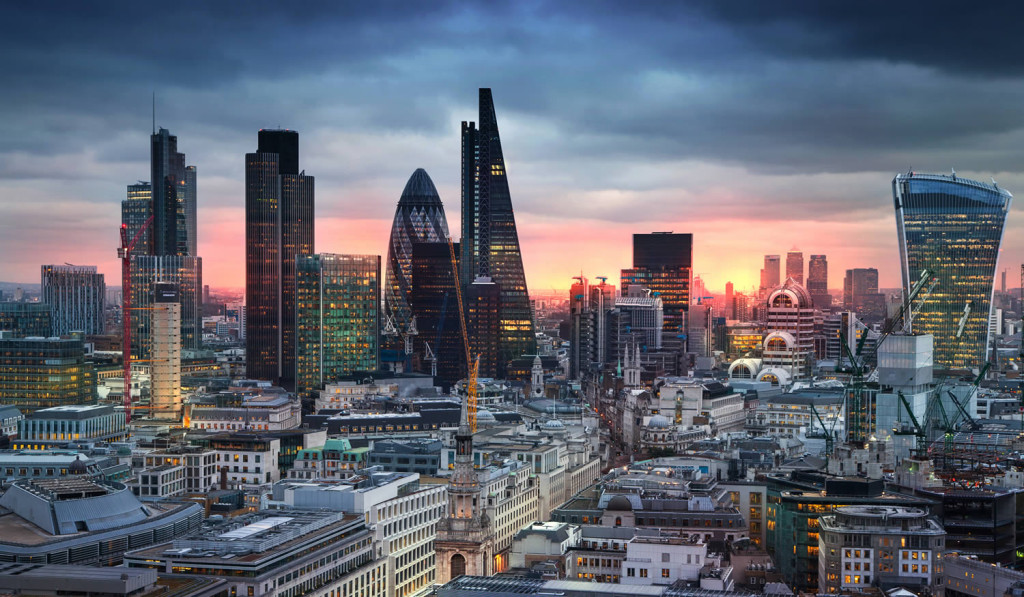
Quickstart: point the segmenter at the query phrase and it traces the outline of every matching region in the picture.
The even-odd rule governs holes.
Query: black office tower
[[[246,303],[247,307],[246,338],[247,375],[251,378],[270,381],[294,389],[295,369],[295,272],[297,255],[310,255],[314,253],[314,178],[299,170],[299,134],[294,130],[260,130],[258,136],[258,151],[246,155]]]
[[[511,360],[537,351],[527,287],[501,144],[491,90],[483,87],[479,91],[479,128],[472,122],[462,122],[462,256],[460,277],[463,287],[469,289],[478,279],[497,286],[500,296],[500,310],[497,330],[475,329],[473,325],[468,326],[471,337],[475,334],[497,338],[498,355],[484,355],[482,362],[494,362],[496,375],[504,376],[507,365]],[[483,347],[494,346],[495,342],[485,341],[478,344]],[[493,286],[486,292],[489,297]],[[491,319],[483,318],[480,323]]]
[[[692,234],[678,234],[667,232],[633,235],[633,268],[621,271],[621,286],[624,292],[631,285],[640,285],[662,299],[664,316],[663,329],[663,344],[666,349],[685,349],[686,344],[687,316],[690,299],[690,287],[692,276],[692,253],[693,241]]]
[[[459,380],[466,378],[467,373],[456,289],[458,272],[453,267],[450,248],[446,242],[412,242],[411,247],[411,282],[410,297],[411,313],[416,317],[418,334],[415,338],[415,351],[420,357],[420,373],[430,373],[436,370],[435,383],[447,390]],[[459,244],[453,244],[457,255],[459,250]]]
[[[170,134],[168,130],[162,128],[151,136],[151,160],[152,212],[154,216],[149,253],[155,255],[182,255],[195,256],[196,236],[196,172],[194,167],[186,167],[184,154],[177,151],[177,137]]]

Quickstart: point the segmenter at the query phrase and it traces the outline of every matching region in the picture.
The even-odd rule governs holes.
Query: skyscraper
[[[353,255],[319,254],[315,255],[297,255],[296,260],[296,392],[304,399],[312,399],[323,386],[358,371],[375,371],[379,368],[380,300],[380,255]]]
[[[180,319],[181,327],[180,331],[181,347],[185,350],[200,350],[202,343],[202,308],[201,299],[202,277],[202,259],[198,257],[170,255],[132,255],[133,266],[131,275],[132,295],[132,310],[130,314],[132,329],[132,356],[136,359],[146,360],[151,358],[154,341],[152,315],[154,306],[155,286],[161,283],[174,285],[177,289],[181,310]]]
[[[141,181],[127,186],[126,199],[122,201],[122,222],[127,228],[127,239],[133,239],[152,214],[152,187],[150,183]],[[143,231],[136,245],[135,254],[151,254],[151,248],[152,228],[150,227]]]
[[[781,282],[781,259],[779,255],[764,255],[764,266],[761,271],[760,290],[771,290],[779,286]]]
[[[621,287],[624,289],[632,285],[638,285],[650,290],[662,299],[664,316],[662,341],[665,347],[671,349],[681,349],[685,347],[684,343],[687,327],[686,317],[691,297],[690,288],[692,276],[692,234],[679,234],[667,232],[633,235],[633,267],[621,271]]]
[[[299,134],[294,130],[259,130],[257,153],[246,154],[246,294],[247,314],[246,347],[247,375],[255,379],[272,381],[290,389],[294,388],[295,368],[295,269],[297,256],[314,254],[314,178],[299,170]]]
[[[153,223],[150,252],[156,255],[186,255],[195,256],[196,240],[196,171],[194,166],[186,167],[186,155],[177,151],[177,137],[161,127],[151,138],[151,182]]]
[[[50,305],[43,303],[13,302],[0,302],[0,331],[8,332],[10,337],[18,338],[23,337],[46,337],[52,335],[52,311]]]
[[[479,130],[473,122],[462,122],[462,227],[460,277],[464,287],[471,286],[477,278],[487,279],[499,289],[500,298],[499,329],[494,332],[470,329],[471,333],[497,334],[499,354],[492,360],[497,364],[499,375],[503,375],[508,362],[525,354],[535,354],[536,346],[531,311],[504,159],[491,90],[482,87],[479,91]]]
[[[979,368],[984,361],[989,344],[988,324],[999,250],[1012,195],[994,184],[986,184],[950,175],[910,173],[897,175],[892,183],[900,252],[903,286],[905,294],[927,267],[939,281],[912,322],[913,331],[932,335],[934,339],[934,363],[939,368]]]
[[[43,265],[41,269],[41,286],[42,302],[49,305],[52,311],[52,328],[51,335],[58,336],[66,335],[73,331],[80,331],[88,335],[102,334],[104,330],[104,313],[106,289],[103,274],[97,273],[97,266],[53,265]]]
[[[786,260],[786,279],[791,278],[801,285],[804,285],[804,263],[803,252],[796,250],[792,250],[787,253]]]
[[[386,269],[385,298],[385,309],[399,332],[405,331],[411,319],[410,298],[414,282],[412,276],[412,248],[414,243],[444,243],[444,257],[448,257],[447,239],[449,233],[443,206],[434,184],[425,170],[420,168],[411,175],[403,191],[397,206],[390,237]]]
[[[175,284],[155,283],[153,289],[151,320],[152,330],[151,371],[151,401],[149,415],[156,419],[180,420],[182,413],[181,380],[181,307],[179,295]]]
[[[415,337],[414,352],[422,357],[420,372],[428,373],[436,368],[435,384],[448,388],[467,375],[464,347],[457,298],[458,271],[454,271],[449,247],[446,242],[413,242],[411,253],[411,311],[416,318],[419,334]],[[435,360],[431,363],[427,356],[427,344]],[[455,243],[454,248],[457,256],[461,247]]]
[[[846,271],[843,290],[844,291],[843,302],[845,309],[853,311],[859,315],[862,320],[873,323],[882,319],[886,316],[885,296],[879,293],[878,278],[878,270],[874,268],[854,268]]]
[[[808,267],[807,283],[806,287],[811,296],[815,308],[822,309],[827,309],[831,307],[831,296],[828,292],[828,265],[826,255],[811,255]]]

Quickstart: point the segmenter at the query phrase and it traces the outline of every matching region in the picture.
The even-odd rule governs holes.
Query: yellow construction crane
[[[479,367],[479,354],[475,359],[471,356],[471,352],[466,323],[465,313],[461,290],[461,285],[458,273],[458,263],[453,243],[449,236],[448,243],[456,292],[458,310],[461,324],[466,361],[468,369],[467,390],[467,402],[468,424],[472,433],[477,432],[477,379]]]

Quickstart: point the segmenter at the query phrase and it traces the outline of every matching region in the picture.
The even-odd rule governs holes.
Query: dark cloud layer
[[[607,223],[713,217],[736,213],[778,223],[807,216],[826,223],[886,212],[890,173],[907,169],[957,170],[1015,180],[1024,161],[1024,81],[1016,33],[1024,8],[1008,3],[971,6],[949,2],[764,2],[759,0],[621,3],[611,2],[531,2],[205,2],[7,3],[5,35],[0,36],[0,221],[28,217],[20,198],[30,193],[44,215],[48,205],[107,204],[113,222],[125,184],[146,177],[151,93],[157,92],[157,124],[170,128],[200,173],[201,201],[209,207],[238,207],[243,154],[255,146],[255,128],[281,125],[303,133],[303,165],[318,178],[318,212],[334,217],[386,218],[411,169],[426,166],[441,189],[452,219],[456,218],[458,122],[475,117],[476,87],[494,87],[518,213],[568,220],[582,215]],[[0,251],[18,257],[29,232],[7,227]]]

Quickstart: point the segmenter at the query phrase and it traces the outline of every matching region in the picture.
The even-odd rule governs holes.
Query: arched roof
[[[787,349],[793,350],[797,345],[796,339],[791,333],[784,331],[777,331],[771,333],[766,336],[763,342],[763,348],[767,350],[770,342],[776,339],[782,339],[786,344]]]
[[[792,278],[788,278],[783,285],[772,291],[769,295],[767,303],[769,307],[775,306],[777,301],[782,303],[786,298],[791,304],[791,306],[802,308],[812,308],[813,305],[811,297],[807,289]]]

